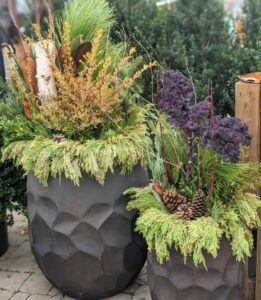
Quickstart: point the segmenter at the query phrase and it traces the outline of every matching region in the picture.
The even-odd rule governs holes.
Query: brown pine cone
[[[168,208],[171,213],[175,213],[178,207],[182,204],[187,204],[188,202],[187,198],[186,197],[181,195],[175,191],[165,191],[163,194],[163,202],[167,208]]]
[[[57,143],[60,143],[66,141],[66,139],[64,135],[60,133],[55,133],[57,134],[53,134],[53,139],[52,140]]]
[[[206,214],[207,210],[206,203],[205,204],[205,199],[206,195],[205,194],[202,190],[198,190],[195,194],[193,198],[192,204],[193,212],[193,218],[196,219],[202,217]]]
[[[178,206],[180,207],[178,207],[176,212],[175,213],[176,216],[181,219],[185,220],[189,220],[193,219],[193,211],[192,204],[188,202],[187,204],[182,204]]]

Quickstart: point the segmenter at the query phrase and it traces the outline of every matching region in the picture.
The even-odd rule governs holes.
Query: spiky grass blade
[[[114,22],[113,16],[113,12],[108,3],[104,0],[72,0],[65,6],[64,15],[64,20],[70,24],[71,28],[71,40],[81,35],[84,41],[88,41],[92,40],[97,30],[101,29],[105,32],[109,30]]]

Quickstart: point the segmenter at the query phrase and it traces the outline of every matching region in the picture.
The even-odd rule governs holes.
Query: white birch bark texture
[[[13,57],[13,52],[11,46],[6,44],[2,48],[2,52],[4,65],[5,79],[8,86],[10,86],[11,81],[11,77],[9,69],[10,69],[10,65],[15,66],[14,59],[13,61],[12,55]]]
[[[38,86],[38,96],[40,101],[43,106],[48,104],[51,98],[57,96],[57,91],[55,83],[55,79],[52,70],[51,64],[55,62],[55,46],[53,41],[47,40],[42,40],[44,41],[37,42],[34,46],[35,53],[36,59],[37,75],[36,75]]]

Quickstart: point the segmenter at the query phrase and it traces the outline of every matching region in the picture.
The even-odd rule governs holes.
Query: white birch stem
[[[37,73],[36,78],[37,76],[38,90],[38,95],[42,105],[47,105],[51,98],[57,96],[57,90],[55,85],[55,81],[51,66],[55,61],[55,46],[53,41],[49,40],[45,40],[43,41],[37,42],[34,46],[36,58]]]

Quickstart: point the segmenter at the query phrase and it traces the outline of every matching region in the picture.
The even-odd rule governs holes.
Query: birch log
[[[36,76],[38,84],[38,96],[40,101],[42,105],[47,105],[51,98],[57,96],[57,91],[54,76],[52,70],[52,63],[55,63],[55,46],[53,41],[47,40],[42,41],[38,42],[34,45],[36,60],[37,74]]]

